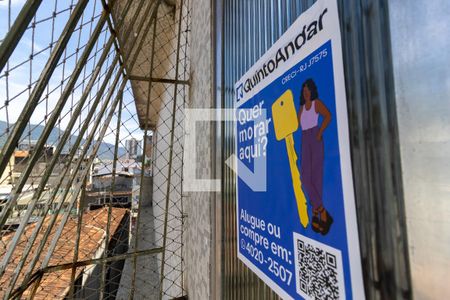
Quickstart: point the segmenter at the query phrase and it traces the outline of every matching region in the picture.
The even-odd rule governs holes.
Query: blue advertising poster
[[[347,111],[337,6],[335,1],[317,1],[310,9],[300,16],[281,38],[265,54],[235,85],[236,97],[235,103],[236,113],[237,198],[238,257],[279,295],[286,299],[364,299],[359,246],[354,199],[349,144]]]

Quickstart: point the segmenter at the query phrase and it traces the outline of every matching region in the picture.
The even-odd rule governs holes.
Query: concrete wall
[[[211,34],[211,0],[184,0],[184,5],[190,4],[190,18],[185,17],[186,12],[183,8],[181,51],[178,61],[179,73],[177,80],[191,80],[190,86],[179,84],[176,93],[173,84],[152,82],[150,98],[148,94],[148,82],[133,80],[132,85],[137,109],[142,126],[147,124],[154,130],[152,162],[153,187],[150,199],[141,199],[141,219],[139,223],[138,250],[162,246],[169,171],[171,176],[169,190],[167,247],[165,261],[164,299],[188,294],[189,299],[211,299],[211,229],[211,201],[214,195],[207,193],[183,193],[182,188],[183,145],[185,134],[183,126],[184,108],[211,108],[214,103],[211,92],[212,67]],[[175,79],[178,20],[181,0],[162,2],[158,15],[158,25],[156,31],[155,56],[151,75],[151,51],[152,29],[148,35],[135,66],[129,73],[135,76]],[[161,265],[161,255],[138,259],[139,273],[136,280],[135,300],[144,297],[152,300],[159,291],[159,272]],[[212,150],[211,124],[204,123],[197,127],[199,133],[197,174],[197,178],[210,178]],[[122,277],[123,293],[119,291],[118,300],[127,294],[126,287],[130,285],[128,275]],[[175,112],[175,131],[172,144],[171,132],[174,98],[177,93]],[[127,260],[123,274],[130,274],[132,268]],[[167,2],[177,3],[173,15]],[[169,167],[171,147],[173,147],[171,171]],[[190,34],[188,47],[185,47],[186,35]],[[148,117],[144,118],[146,114],[148,99],[150,100]],[[190,20],[190,31],[185,27]],[[125,23],[131,22],[129,17]],[[153,205],[149,207],[150,200]],[[132,11],[137,9],[133,6]]]
[[[211,211],[214,194],[205,192],[189,193],[185,201],[185,210],[187,217],[185,235],[186,286],[189,299],[213,299],[211,292],[211,262],[212,246],[211,242],[212,232],[212,225]],[[211,0],[196,0],[191,2],[191,67],[190,78],[191,82],[189,102],[188,108],[214,108],[214,100],[212,94],[212,65],[211,4]],[[213,150],[211,146],[213,142],[213,131],[212,123],[197,124],[197,152],[196,177],[204,179],[211,177]]]
[[[148,81],[135,79],[131,84],[141,127],[147,127],[155,132],[152,138],[152,182],[144,181],[144,196],[140,200],[140,209],[139,216],[135,218],[138,235],[132,237],[132,250],[144,250],[163,246],[164,238],[164,223],[167,216],[167,240],[164,261],[163,299],[172,299],[182,295],[182,274],[183,269],[182,252],[182,185],[183,121],[183,112],[187,90],[184,85],[178,84],[176,92],[174,83],[153,81],[150,88]],[[182,31],[180,58],[177,63],[178,22],[180,13],[179,0],[175,8],[162,1],[158,10],[154,42],[153,45],[153,24],[145,37],[135,65],[128,73],[141,78],[178,79],[186,80],[184,63],[186,27],[183,23]],[[160,275],[162,254],[141,256],[137,260],[134,299],[158,299],[160,288]],[[118,294],[118,299],[127,299],[131,284],[134,266],[128,259],[124,268],[124,275],[121,284],[123,288]],[[172,140],[172,124],[174,120],[174,134]],[[133,4],[132,11],[137,9],[137,5]],[[177,64],[178,62],[178,77],[176,78]],[[130,18],[126,18],[126,23],[130,23]],[[152,1],[145,2],[147,6]],[[133,244],[137,241],[136,249]]]

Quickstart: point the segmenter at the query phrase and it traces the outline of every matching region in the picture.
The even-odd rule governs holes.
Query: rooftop
[[[103,243],[106,235],[104,228],[106,228],[108,216],[107,208],[103,208],[97,210],[85,212],[82,217],[82,222],[79,246],[78,261],[86,260],[95,258]],[[72,273],[72,269],[65,270],[48,273],[44,275],[36,291],[34,299],[64,299],[68,294],[70,287]],[[73,263],[75,244],[75,240],[77,229],[77,218],[70,217],[66,224],[49,263],[49,266]],[[0,297],[3,297],[6,289],[14,273],[15,268],[20,259],[27,242],[35,227],[35,223],[27,226],[14,253],[6,270],[5,274],[0,281]],[[118,229],[120,224],[126,213],[126,209],[116,208],[112,208],[111,217],[110,238]],[[35,253],[34,248],[37,248],[37,243],[42,240],[45,229],[49,223],[51,216],[47,216],[30,253],[27,257],[23,270],[27,270],[29,264]],[[33,273],[37,271],[47,252],[50,242],[54,236],[59,223],[60,223],[63,215],[60,215],[49,236]],[[14,235],[14,232],[2,236],[2,243],[9,244]],[[80,267],[76,269],[75,278],[77,278],[87,267]],[[19,277],[15,286],[17,288],[23,280],[23,272]],[[27,298],[31,292],[32,286],[24,292],[23,297]],[[5,253],[1,249],[0,258],[2,259]]]

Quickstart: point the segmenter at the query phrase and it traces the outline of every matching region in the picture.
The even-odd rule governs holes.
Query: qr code
[[[345,293],[343,277],[342,259],[340,250],[336,249],[324,244],[294,232],[295,271],[296,285],[297,293],[306,299],[334,300],[335,299],[345,299]]]

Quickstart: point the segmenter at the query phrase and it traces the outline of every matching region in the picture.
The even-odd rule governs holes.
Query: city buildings
[[[132,138],[130,139],[125,141],[126,145],[127,157],[129,159],[136,159],[138,155],[139,150],[143,149],[142,148],[140,145],[141,142],[134,138]]]

